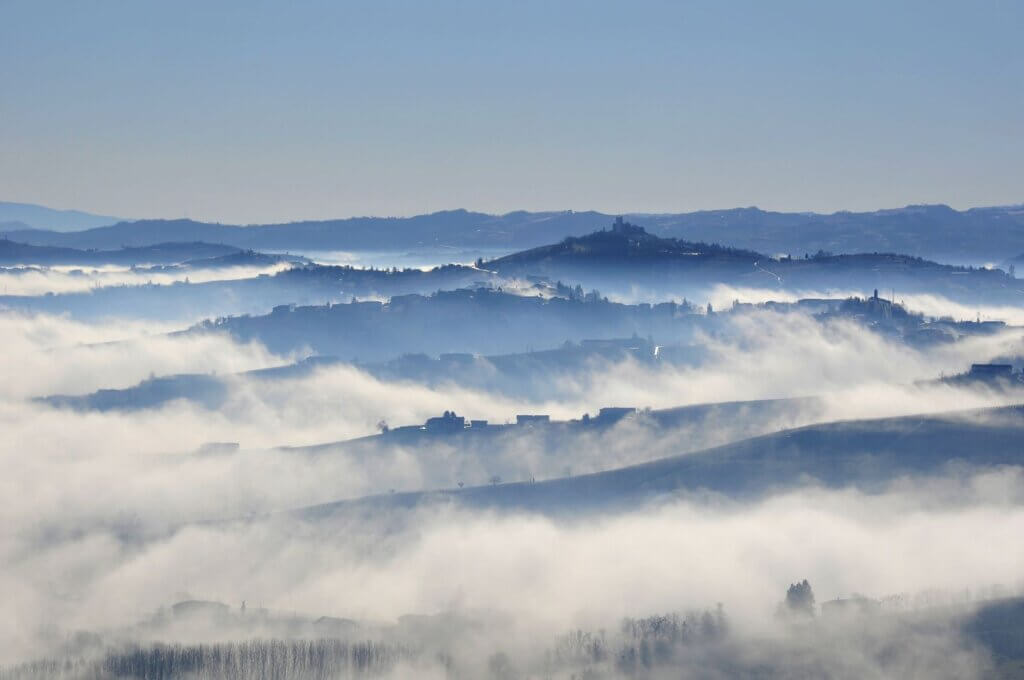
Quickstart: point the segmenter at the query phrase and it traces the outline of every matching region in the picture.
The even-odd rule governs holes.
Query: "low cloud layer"
[[[537,516],[425,511],[400,518],[364,518],[342,523],[301,524],[284,518],[267,522],[184,528],[168,538],[139,543],[131,535],[96,529],[23,553],[5,554],[4,584],[16,595],[7,603],[17,622],[6,621],[6,656],[36,650],[37,625],[55,620],[68,630],[127,627],[174,600],[195,597],[237,604],[244,600],[275,611],[347,617],[367,621],[392,621],[405,613],[494,612],[515,621],[519,635],[540,637],[576,627],[598,628],[625,616],[725,605],[735,629],[745,635],[770,635],[776,626],[775,611],[790,581],[809,578],[821,600],[861,593],[877,597],[897,593],[917,593],[913,607],[954,602],[965,589],[982,598],[998,584],[1001,593],[1016,592],[1021,587],[1019,566],[1024,556],[1016,537],[1023,526],[1020,472],[1002,472],[956,481],[957,502],[938,508],[930,500],[931,489],[905,485],[886,494],[869,496],[850,491],[802,491],[750,506],[683,502],[569,524]],[[929,590],[948,594],[937,600],[920,599]],[[1002,546],[997,550],[964,549],[978,545]]]
[[[253,278],[263,274],[271,275],[293,267],[291,263],[283,262],[273,265],[256,267],[248,266],[151,271],[139,270],[112,265],[96,267],[84,266],[80,267],[70,266],[0,268],[0,289],[4,295],[27,296],[36,296],[48,293],[63,293],[84,292],[107,286],[169,285],[187,280],[192,283]]]
[[[158,607],[192,596],[238,605],[243,599],[272,609],[377,621],[448,610],[501,612],[517,622],[521,635],[558,633],[574,626],[600,627],[623,617],[725,604],[740,630],[766,635],[787,583],[810,578],[820,598],[939,589],[947,592],[998,584],[1017,589],[1023,554],[1015,546],[1024,525],[1021,475],[1014,469],[935,480],[898,480],[883,494],[805,489],[751,504],[689,498],[620,515],[564,520],[521,514],[486,514],[452,509],[306,524],[284,516],[260,522],[204,523],[381,492],[485,482],[498,463],[504,479],[606,469],[753,435],[747,423],[717,423],[678,442],[662,439],[636,422],[553,456],[530,446],[484,451],[389,449],[379,458],[344,455],[305,456],[271,447],[335,441],[372,433],[381,417],[394,425],[416,423],[445,409],[498,422],[527,411],[568,419],[610,404],[662,408],[696,403],[818,395],[823,401],[813,410],[794,410],[763,426],[767,430],[818,421],[940,411],[1005,404],[1015,397],[997,391],[914,384],[1021,348],[1015,331],[917,350],[845,322],[822,324],[803,316],[760,312],[735,319],[729,334],[704,338],[709,356],[699,368],[652,366],[641,362],[593,363],[585,372],[556,378],[534,399],[447,381],[437,385],[383,381],[348,365],[329,366],[302,378],[274,381],[227,377],[227,401],[216,411],[180,401],[137,412],[86,413],[55,409],[30,401],[36,396],[130,386],[152,374],[236,372],[281,365],[296,359],[218,336],[168,336],[162,324],[90,325],[48,316],[0,315],[7,351],[0,361],[9,380],[0,387],[1,446],[0,513],[8,530],[0,538],[0,588],[10,595],[0,629],[4,659],[21,660],[49,652],[43,629],[121,629],[151,615]],[[196,448],[209,441],[240,442],[240,451],[221,455],[194,455]]]

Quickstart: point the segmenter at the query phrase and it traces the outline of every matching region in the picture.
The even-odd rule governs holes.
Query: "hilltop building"
[[[1001,363],[976,363],[971,365],[969,370],[959,374],[943,378],[939,381],[948,384],[969,386],[983,384],[987,387],[995,389],[1008,389],[1013,388],[1018,389],[1024,386],[1024,373],[1014,371],[1013,364]]]
[[[645,228],[624,221],[621,216],[617,216],[612,226],[612,233],[627,235],[642,235],[646,234]]]
[[[867,300],[866,308],[868,315],[877,318],[888,320],[893,319],[893,311],[894,301],[884,299],[879,297],[878,288],[874,289],[872,297]]]
[[[529,426],[541,424],[546,424],[550,423],[550,416],[546,414],[542,415],[520,414],[516,416],[516,424],[521,426],[525,425]]]
[[[429,432],[438,432],[447,433],[461,431],[466,428],[465,418],[461,416],[457,416],[455,412],[446,410],[442,416],[429,418],[425,423],[424,429]]]
[[[628,416],[636,415],[637,411],[636,407],[605,407],[600,409],[598,415],[593,420],[602,424],[609,424],[617,422]]]

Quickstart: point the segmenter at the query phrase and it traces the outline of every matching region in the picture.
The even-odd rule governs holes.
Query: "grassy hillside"
[[[432,502],[453,502],[474,506],[548,511],[612,509],[675,494],[694,492],[710,492],[736,498],[752,498],[814,482],[830,487],[855,486],[869,491],[879,490],[901,476],[936,475],[957,465],[973,468],[1023,465],[1024,457],[1020,444],[1024,431],[1024,406],[936,415],[836,422],[778,432],[691,454],[669,457],[648,463],[593,474],[534,483],[521,482],[433,492],[398,494],[314,507],[304,511],[314,517],[361,506],[409,506]]]

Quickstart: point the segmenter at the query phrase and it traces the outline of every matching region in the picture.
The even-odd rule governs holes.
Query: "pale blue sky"
[[[499,212],[515,209],[596,209],[609,212],[676,211],[752,205],[789,210],[871,209],[920,202],[944,202],[959,207],[1024,201],[1024,2],[502,2],[264,2],[237,0],[192,2],[0,0],[0,198],[128,216],[182,216],[240,223],[371,214],[403,215],[457,207]]]

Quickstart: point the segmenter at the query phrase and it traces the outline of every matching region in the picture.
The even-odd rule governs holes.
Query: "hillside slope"
[[[124,265],[147,264],[173,264],[193,260],[203,260],[220,258],[241,253],[237,247],[200,242],[170,242],[138,247],[130,247],[113,250],[85,250],[67,247],[32,245],[0,238],[0,265],[94,265],[113,264]]]
[[[938,475],[955,467],[970,469],[1024,465],[1024,452],[1019,445],[1024,432],[1024,406],[936,415],[836,422],[782,431],[699,452],[593,474],[534,483],[522,482],[430,492],[395,494],[317,506],[301,511],[310,518],[373,507],[413,507],[421,504],[448,503],[491,508],[512,508],[542,512],[576,511],[623,508],[661,497],[707,492],[733,498],[754,498],[812,483],[834,488],[851,486],[876,492],[900,477]]]
[[[774,258],[752,251],[720,245],[656,236],[639,226],[617,219],[611,229],[565,239],[558,243],[522,251],[482,263],[482,267],[505,276],[539,276],[576,283],[621,295],[630,294],[638,288],[664,295],[680,294],[698,295],[700,290],[717,284],[798,291],[896,289],[904,293],[937,294],[964,301],[1018,302],[1024,294],[1024,285],[1000,270],[948,265],[906,255],[890,253],[818,254],[811,256]]]

